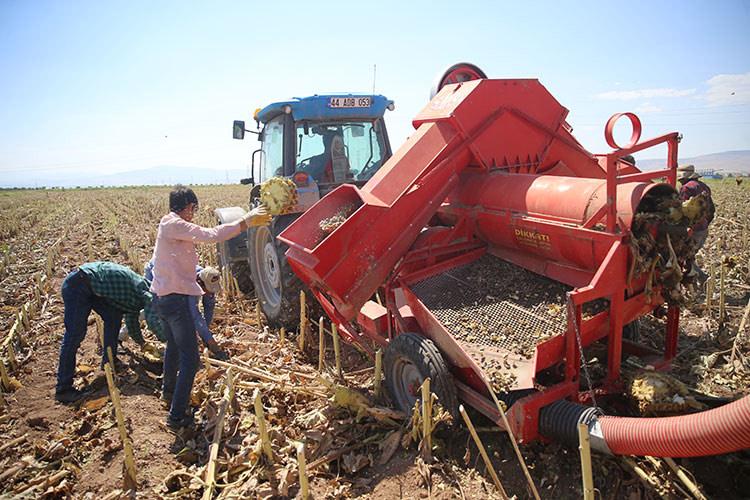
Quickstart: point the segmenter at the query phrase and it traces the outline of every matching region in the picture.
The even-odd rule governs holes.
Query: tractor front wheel
[[[271,226],[252,227],[248,232],[248,241],[250,268],[256,296],[271,328],[283,328],[294,330],[299,325],[299,306],[300,294],[303,284],[293,272],[287,260],[285,253],[288,247],[275,237],[292,221],[277,221]]]
[[[396,406],[407,414],[411,412],[416,402],[421,399],[421,386],[426,378],[431,378],[430,389],[438,398],[438,403],[456,419],[458,407],[456,389],[453,379],[442,356],[432,341],[416,333],[404,333],[391,340],[384,353],[384,362],[386,386]]]

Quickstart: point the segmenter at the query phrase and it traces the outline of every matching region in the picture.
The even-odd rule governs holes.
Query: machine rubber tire
[[[275,237],[295,219],[291,218],[280,218],[273,221],[272,226],[252,228],[248,229],[248,250],[251,274],[256,296],[268,323],[271,328],[279,328],[283,327],[290,331],[296,330],[299,325],[299,310],[300,292],[303,288],[303,283],[293,272],[284,253],[289,247]]]
[[[438,403],[457,420],[458,416],[458,403],[456,387],[444,359],[432,341],[416,333],[404,333],[391,340],[384,353],[385,382],[392,399],[397,408],[409,414],[413,408],[414,402],[421,399],[420,388],[425,378],[429,377],[431,381],[431,391],[438,396]]]
[[[238,261],[227,264],[231,274],[237,281],[240,291],[244,294],[248,295],[252,293],[254,289],[249,262]],[[217,243],[217,261],[219,270],[222,271],[226,265],[227,267],[225,253],[225,243]]]

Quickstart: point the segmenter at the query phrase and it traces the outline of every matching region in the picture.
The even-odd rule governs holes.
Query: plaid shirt
[[[81,265],[78,269],[86,274],[94,294],[104,299],[117,309],[123,312],[126,326],[133,339],[141,345],[144,341],[140,327],[139,314],[143,309],[148,326],[158,337],[162,337],[161,326],[152,304],[152,295],[149,291],[150,282],[127,267],[110,262],[94,262]]]

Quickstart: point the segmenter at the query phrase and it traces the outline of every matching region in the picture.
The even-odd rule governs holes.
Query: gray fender
[[[247,262],[248,257],[247,248],[247,233],[243,230],[240,234],[225,242],[217,243],[218,261],[222,267],[229,265],[234,262]],[[242,207],[227,207],[215,209],[214,213],[219,223],[223,224],[237,221],[247,213]]]
[[[247,211],[240,207],[227,207],[223,208],[219,208],[215,209],[214,213],[218,220],[220,224],[228,223],[236,221],[243,217],[247,212]]]

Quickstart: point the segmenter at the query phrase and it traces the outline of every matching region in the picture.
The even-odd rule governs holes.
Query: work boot
[[[210,358],[225,362],[229,360],[229,356],[227,352],[223,350],[220,349],[216,351],[210,351],[209,356],[211,357]]]
[[[167,419],[167,426],[171,429],[176,431],[188,427],[193,427],[195,422],[192,412],[186,414],[181,418],[175,419],[170,415]]]
[[[74,403],[86,396],[87,392],[83,391],[71,387],[66,389],[60,390],[55,392],[55,400],[61,403],[66,404]]]
[[[118,358],[114,358],[114,366],[115,374],[119,375],[124,373],[128,370],[129,366],[128,364],[122,361]],[[104,366],[109,362],[102,361],[100,365],[100,369],[104,372]]]

